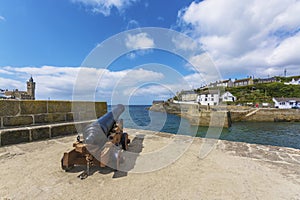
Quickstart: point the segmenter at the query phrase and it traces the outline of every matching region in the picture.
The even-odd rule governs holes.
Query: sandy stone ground
[[[240,143],[216,140],[216,146],[205,158],[199,158],[200,149],[205,139],[186,137],[160,133],[156,134],[150,131],[126,129],[132,141],[128,153],[130,154],[121,167],[130,172],[115,172],[108,168],[93,168],[90,176],[86,179],[82,180],[77,177],[84,168],[78,166],[68,173],[62,170],[60,161],[64,152],[72,149],[72,144],[77,136],[71,136],[44,141],[0,147],[0,199],[139,199],[276,199],[300,199],[300,150],[287,148]],[[183,152],[179,159],[176,155]],[[181,146],[188,147],[185,151]]]

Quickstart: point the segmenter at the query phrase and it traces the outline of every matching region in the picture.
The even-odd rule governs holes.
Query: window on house
[[[211,98],[211,101],[214,101],[214,98]]]
[[[205,101],[207,101],[207,98],[205,98]]]

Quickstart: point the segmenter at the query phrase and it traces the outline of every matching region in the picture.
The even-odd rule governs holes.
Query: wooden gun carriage
[[[127,134],[123,132],[123,120],[119,120],[119,116],[124,112],[124,106],[120,104],[110,112],[107,113],[98,119],[94,122],[88,125],[83,132],[83,136],[81,138],[78,134],[77,141],[73,145],[74,149],[69,152],[64,153],[63,157],[61,161],[62,169],[67,171],[74,167],[79,165],[86,166],[86,171],[79,178],[85,178],[89,175],[89,171],[90,167],[94,166],[98,166],[103,167],[108,166],[114,170],[118,170],[120,162],[124,159],[121,155],[122,149],[127,151],[130,141]]]

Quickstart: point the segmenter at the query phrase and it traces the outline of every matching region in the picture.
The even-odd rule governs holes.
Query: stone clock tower
[[[36,83],[34,82],[32,76],[29,80],[28,82],[27,80],[27,94],[30,95],[31,99],[34,100],[35,100],[35,85]]]

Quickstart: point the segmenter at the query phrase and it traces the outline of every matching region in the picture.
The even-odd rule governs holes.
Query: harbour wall
[[[242,118],[237,118],[236,121],[244,121],[263,122],[300,122],[300,110],[298,109],[285,109],[267,108],[261,108],[257,109],[253,109],[244,116],[240,117]],[[251,112],[256,112],[254,113],[251,116]],[[230,112],[233,114],[234,114],[234,112]]]
[[[218,110],[212,109],[208,109],[208,107],[195,104],[182,104],[166,102],[167,103],[161,103],[152,105],[149,109],[149,110],[153,111],[162,112],[166,112],[172,114],[176,114],[189,120],[189,121],[192,125],[207,126],[223,127],[227,127],[227,128],[231,126],[231,122],[230,112],[223,108]]]
[[[172,114],[176,114],[186,118],[194,125],[205,126],[217,126],[230,127],[231,123],[240,121],[259,122],[300,122],[300,109],[287,109],[265,108],[256,108],[237,106],[210,106],[210,107],[194,104],[180,104],[168,102],[156,104],[151,106],[149,110],[154,111],[171,113]]]
[[[182,116],[188,119],[191,125],[203,126],[220,127],[230,128],[231,124],[230,112],[224,111],[202,111],[192,115],[188,113],[183,115]]]
[[[75,134],[80,131],[82,131],[85,126],[103,115],[107,112],[107,106],[106,102],[69,101],[50,101],[44,100],[40,101],[34,100],[0,100],[0,119],[1,123],[0,130],[0,146],[24,142],[27,142],[44,139],[71,134]]]
[[[88,120],[100,117],[107,112],[107,107],[106,102],[69,101],[51,101],[21,100],[22,101],[14,100],[0,100],[0,108],[1,128],[20,127],[18,126],[34,125],[54,123],[63,122],[67,122]]]

